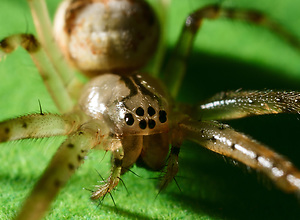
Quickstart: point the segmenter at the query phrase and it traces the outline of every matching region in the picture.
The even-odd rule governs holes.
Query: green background
[[[100,179],[96,170],[105,176],[109,173],[109,155],[103,160],[102,152],[91,152],[85,163],[71,179],[55,201],[47,218],[52,219],[225,219],[300,219],[299,205],[295,197],[284,193],[274,188],[262,175],[251,172],[242,166],[234,165],[230,162],[224,162],[222,157],[208,151],[194,144],[187,142],[182,146],[180,157],[180,172],[177,178],[181,192],[174,183],[158,196],[157,181],[149,178],[159,175],[136,167],[132,168],[141,178],[129,173],[122,177],[129,192],[121,184],[113,194],[117,208],[109,197],[104,199],[103,205],[98,206],[98,202],[92,202],[89,198],[90,193],[82,188],[92,188]],[[188,72],[179,96],[181,102],[196,103],[220,91],[242,89],[261,89],[300,90],[300,57],[299,52],[274,35],[263,29],[247,24],[222,20],[204,23],[203,28],[197,37],[195,46],[188,63]],[[49,139],[17,141],[1,145],[0,162],[0,198],[1,204],[0,219],[10,219],[16,212],[63,139],[59,137]],[[38,100],[41,102],[45,112],[57,112],[29,56],[21,49],[0,61],[0,120],[39,111]],[[235,128],[270,146],[289,158],[300,168],[299,115],[280,115],[243,119],[226,122]],[[229,1],[221,1],[222,5],[240,8],[250,8],[262,11],[283,25],[300,39],[300,18],[299,14],[300,2],[293,0],[233,0]],[[15,33],[35,33],[26,0],[0,0],[0,39]],[[173,0],[169,11],[168,40],[168,53],[172,49],[186,16],[195,9],[217,1],[201,0]],[[50,12],[53,16],[58,0],[48,0]]]

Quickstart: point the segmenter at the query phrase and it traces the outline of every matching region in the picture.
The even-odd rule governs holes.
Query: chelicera
[[[144,0],[69,0],[63,1],[57,12],[54,24],[54,41],[44,1],[32,0],[29,3],[38,34],[38,38],[30,34],[20,34],[9,36],[0,42],[1,51],[5,54],[12,53],[19,45],[27,50],[38,68],[46,86],[61,114],[60,115],[42,112],[4,121],[0,125],[0,138],[2,142],[20,139],[46,137],[64,135],[68,137],[62,144],[26,201],[18,216],[19,219],[39,219],[43,217],[51,202],[70,177],[82,163],[89,150],[93,148],[112,152],[112,164],[111,173],[106,182],[93,191],[91,198],[98,199],[109,193],[119,184],[120,178],[134,163],[152,170],[161,170],[167,163],[164,177],[161,182],[161,189],[165,188],[178,173],[178,157],[183,140],[191,140],[210,150],[231,158],[263,173],[282,190],[289,193],[298,193],[300,189],[300,173],[291,162],[263,145],[217,121],[256,115],[286,113],[299,113],[300,94],[296,92],[268,91],[245,91],[223,92],[200,104],[192,107],[179,105],[174,102],[184,74],[185,62],[195,36],[203,19],[215,19],[223,17],[251,22],[271,29],[292,43],[297,45],[297,41],[263,15],[254,11],[242,11],[211,5],[196,11],[188,17],[177,46],[168,66],[164,72],[163,83],[154,77],[136,71],[146,64],[155,51],[159,40],[159,23],[151,7]],[[88,78],[89,82],[85,84],[76,77],[71,66],[77,69]]]

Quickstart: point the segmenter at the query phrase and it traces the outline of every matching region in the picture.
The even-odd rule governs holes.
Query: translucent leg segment
[[[28,3],[31,10],[32,15],[38,36],[39,39],[47,55],[55,69],[61,77],[63,82],[66,88],[73,80],[76,79],[74,71],[67,63],[61,52],[59,50],[53,37],[52,29],[52,25],[50,19],[45,1],[46,0],[28,0]]]
[[[208,121],[196,121],[187,119],[179,123],[179,128],[182,133],[184,138],[195,142],[210,150],[225,156],[229,157],[246,165],[263,173],[272,180],[275,185],[287,193],[300,193],[300,173],[291,162],[286,159],[265,146],[260,144],[244,135],[235,131],[227,125],[216,122]]]
[[[4,39],[0,43],[0,50],[3,54],[7,54],[12,52],[19,46],[23,47],[30,55],[38,69],[41,76],[43,80],[57,107],[61,113],[65,113],[71,111],[73,108],[73,102],[61,78],[56,70],[52,65],[45,52],[37,40],[33,35],[29,34],[16,34],[18,35],[13,35]]]
[[[220,18],[230,18],[228,19],[243,21],[267,28],[289,43],[294,47],[300,49],[300,41],[294,36],[277,23],[273,21],[263,14],[257,11],[245,10],[229,8],[222,8],[217,5],[210,5],[200,9],[189,15],[186,21],[180,36],[177,42],[176,47],[169,62],[168,62],[165,72],[164,81],[170,90],[173,97],[175,98],[177,95],[186,70],[186,61],[190,53],[193,43],[194,39],[202,24],[203,20],[207,19],[212,20]]]
[[[40,219],[44,216],[46,211],[48,210],[51,203],[61,189],[76,170],[82,163],[89,149],[97,145],[101,140],[99,130],[95,124],[91,123],[87,123],[77,131],[70,135],[68,139],[61,145],[52,159],[39,181],[38,181],[30,195],[25,202],[17,218],[15,219],[30,220],[35,220]]]
[[[113,156],[112,161],[112,168],[110,176],[108,178],[103,185],[100,185],[96,187],[99,189],[95,190],[90,198],[94,200],[102,197],[109,193],[118,185],[120,178],[122,167],[122,162],[124,155],[123,148],[120,140],[114,140],[111,146],[110,146],[112,153]]]
[[[256,115],[270,114],[287,113],[293,113],[300,114],[300,93],[292,91],[291,92],[277,91],[267,90],[269,91],[235,91],[223,92],[216,95],[210,99],[196,106],[190,113],[193,117],[198,119],[205,120],[227,120],[239,118]]]
[[[52,114],[34,114],[20,117],[15,119],[11,119],[0,123],[0,142],[30,138],[40,138],[61,135],[66,135],[76,130],[80,125],[82,120],[79,115],[75,114],[69,115],[63,115],[63,116]]]
[[[180,151],[180,147],[174,146],[172,146],[171,150],[170,155],[167,162],[167,167],[166,172],[160,184],[160,190],[162,190],[166,188],[169,184],[175,177],[178,172],[179,168],[178,157]]]

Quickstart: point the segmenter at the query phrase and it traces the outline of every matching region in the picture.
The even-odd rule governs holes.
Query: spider
[[[219,124],[216,124],[214,123],[210,126],[216,126],[221,130],[231,130],[226,126],[220,126],[219,128]],[[129,116],[128,114],[126,118],[126,113],[124,117],[126,123],[130,123],[128,124],[129,126],[131,122],[129,122],[133,120],[132,119],[130,115]],[[209,137],[211,138],[207,141],[214,143],[217,143],[218,140],[213,140],[217,137]],[[151,120],[149,119],[148,118],[148,123],[147,125],[149,128],[153,126],[153,122],[152,121],[152,126],[151,123],[149,121]],[[164,118],[165,113],[163,111],[162,114],[159,114],[159,117]],[[159,122],[163,124],[165,120],[166,119],[159,119],[158,117]],[[239,146],[237,145],[232,145],[234,146],[230,146],[235,149],[231,149],[233,150],[239,150],[235,148]],[[147,110],[148,114],[152,114],[151,111],[153,112],[153,110],[149,110],[149,108],[147,108]],[[44,114],[42,110],[40,113],[41,116],[39,117],[41,117],[47,114]],[[68,164],[69,169],[72,170],[72,165]],[[167,182],[168,181],[172,178],[167,178]],[[142,127],[140,123],[139,124],[139,125],[142,130]],[[259,158],[258,156],[257,159],[259,162]],[[263,156],[260,160],[264,159]],[[209,106],[208,102],[207,104],[206,102],[207,106]],[[56,182],[56,184],[59,184],[59,182]],[[158,123],[157,121],[154,123]],[[199,122],[197,123],[201,123],[203,122]],[[166,115],[169,115],[169,111],[168,114]],[[215,101],[214,101],[215,103],[217,102]],[[156,126],[155,124],[154,128]],[[174,150],[175,152],[177,151],[175,150]],[[26,127],[24,124],[23,125]],[[137,108],[136,110],[138,110]],[[141,112],[140,110],[139,112]],[[185,120],[184,118],[183,120]],[[145,112],[145,109],[144,110]],[[173,153],[174,155],[174,152]],[[175,156],[176,158],[176,155]]]

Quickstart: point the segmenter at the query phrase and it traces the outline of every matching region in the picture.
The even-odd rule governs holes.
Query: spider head
[[[123,73],[127,73],[137,69],[144,65],[152,55],[156,48],[159,38],[159,24],[154,12],[151,8],[145,1],[131,0],[95,0],[91,1],[79,0],[65,0],[60,6],[56,14],[54,25],[54,30],[55,38],[63,53],[73,65],[86,75],[91,76],[106,72]]]

